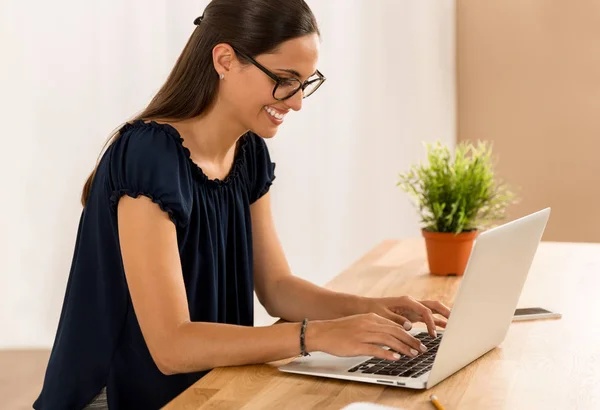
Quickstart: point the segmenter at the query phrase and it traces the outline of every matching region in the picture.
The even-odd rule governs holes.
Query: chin
[[[266,127],[262,126],[263,127],[252,127],[251,126],[250,131],[261,137],[265,139],[269,139],[273,138],[277,134],[278,128],[277,126],[270,127]]]

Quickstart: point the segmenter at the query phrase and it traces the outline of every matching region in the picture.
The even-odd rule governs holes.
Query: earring
[[[223,80],[225,76],[224,75],[222,72],[219,77],[220,77],[221,80]]]

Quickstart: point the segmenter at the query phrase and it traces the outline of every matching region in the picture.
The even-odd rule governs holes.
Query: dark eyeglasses
[[[303,92],[303,98],[306,98],[314,93],[323,83],[326,79],[321,72],[317,70],[315,74],[308,79],[303,83],[299,80],[295,78],[282,78],[276,75],[252,58],[234,48],[234,51],[239,55],[250,62],[272,79],[276,83],[272,94],[275,99],[280,101],[288,99],[294,95],[301,89]]]

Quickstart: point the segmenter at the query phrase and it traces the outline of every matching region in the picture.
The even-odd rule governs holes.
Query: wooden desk
[[[518,306],[540,306],[557,310],[563,314],[563,319],[513,323],[502,345],[428,391],[420,392],[391,387],[280,373],[273,364],[267,365],[215,369],[170,403],[165,409],[340,409],[351,402],[366,401],[408,409],[434,409],[428,401],[429,394],[436,394],[448,409],[526,409],[600,409],[600,244],[544,243],[540,245]],[[424,244],[421,240],[386,241],[330,282],[327,287],[335,290],[375,297],[410,294],[417,298],[434,298],[451,304],[461,279],[456,277],[435,277],[426,273]]]

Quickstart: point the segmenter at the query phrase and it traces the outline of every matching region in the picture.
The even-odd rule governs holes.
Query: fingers
[[[403,316],[397,314],[390,311],[388,315],[390,317],[388,318],[372,313],[368,315],[373,319],[375,323],[386,325],[393,325],[397,326],[398,325],[402,326],[405,330],[409,330],[412,328],[412,324]],[[407,325],[410,329],[406,329]],[[405,324],[408,322],[409,325]]]
[[[417,339],[408,333],[404,328],[399,326],[394,320],[387,319],[373,313],[370,317],[375,325],[369,325],[367,331],[371,333],[387,335],[391,336],[402,344],[408,346],[409,350],[403,349],[402,353],[409,355],[410,349],[415,349],[417,353],[427,351],[426,347]],[[394,342],[397,344],[387,346],[394,348],[398,347],[397,342]],[[396,349],[397,351],[401,350]]]
[[[419,303],[418,304],[415,309],[420,315],[422,320],[426,325],[430,336],[437,337],[435,318],[434,317],[431,310],[427,307]]]
[[[368,335],[364,338],[364,342],[371,344],[386,346],[394,351],[407,356],[412,357],[416,357],[420,352],[416,349],[402,342],[395,337],[389,334],[379,333],[373,333]],[[393,360],[399,359],[399,357],[395,357]]]
[[[431,309],[423,304],[417,301],[411,297],[403,297],[404,301],[404,305],[403,308],[410,310],[420,316],[421,321],[426,324],[429,334],[433,337],[437,337],[435,318],[434,317]]]
[[[412,329],[412,323],[403,316],[391,312],[389,315],[389,319],[395,323],[401,324],[404,323],[403,328],[408,331]],[[433,316],[433,312],[430,312],[433,318],[434,325],[433,327],[434,331],[436,327],[446,328],[447,323],[447,319]],[[383,321],[378,321],[383,324],[387,324],[389,322]],[[433,336],[435,336],[431,334],[431,330],[428,325],[428,332]],[[420,318],[416,319],[420,321]]]
[[[443,328],[446,328],[447,324],[447,320],[446,319],[434,317],[434,319],[436,326]]]
[[[401,326],[397,322],[406,322],[405,318],[399,315],[390,319],[372,313],[364,315],[359,318],[359,326],[354,329],[354,340],[360,344],[355,347],[354,354],[365,355],[369,355],[387,360],[398,360],[400,356],[393,356],[396,352],[411,357],[415,357],[422,353],[426,352],[427,348],[417,339],[410,334]],[[382,345],[392,350],[381,349]],[[430,311],[429,315],[433,318]],[[428,309],[423,306],[423,309]]]
[[[382,359],[386,360],[395,361],[399,359],[400,355],[390,350],[382,348],[372,344],[364,343],[366,344],[361,345],[360,349],[362,353],[359,355],[369,356],[373,356]]]
[[[422,304],[427,307],[433,312],[441,315],[448,319],[451,313],[450,308],[438,301],[421,301],[421,305]]]
[[[437,337],[436,326],[445,328],[447,323],[447,319],[450,315],[450,309],[439,301],[418,301],[409,296],[402,296],[398,302],[399,306],[389,308],[388,318],[395,322],[403,325],[406,324],[405,329],[409,331],[412,327],[412,321],[420,321],[426,324],[429,334],[433,337]],[[437,314],[443,316],[443,319],[432,315]]]
[[[427,351],[427,348],[417,339],[409,333],[401,329],[396,326],[381,325],[377,330],[383,334],[390,335],[408,347],[417,351],[417,353],[423,353]],[[393,346],[389,345],[387,346],[394,348]]]
[[[412,324],[410,320],[404,316],[398,314],[391,311],[390,310],[387,319],[388,319],[398,324],[408,331],[412,329]]]
[[[434,311],[428,306],[410,296],[404,296],[399,298],[398,299],[398,305],[391,309],[394,313],[399,314],[411,321],[415,322],[419,321],[425,323],[431,336],[435,336],[435,318],[433,316]],[[439,302],[427,301],[427,303],[432,305],[435,308],[439,308],[442,312],[447,313],[448,308]]]

